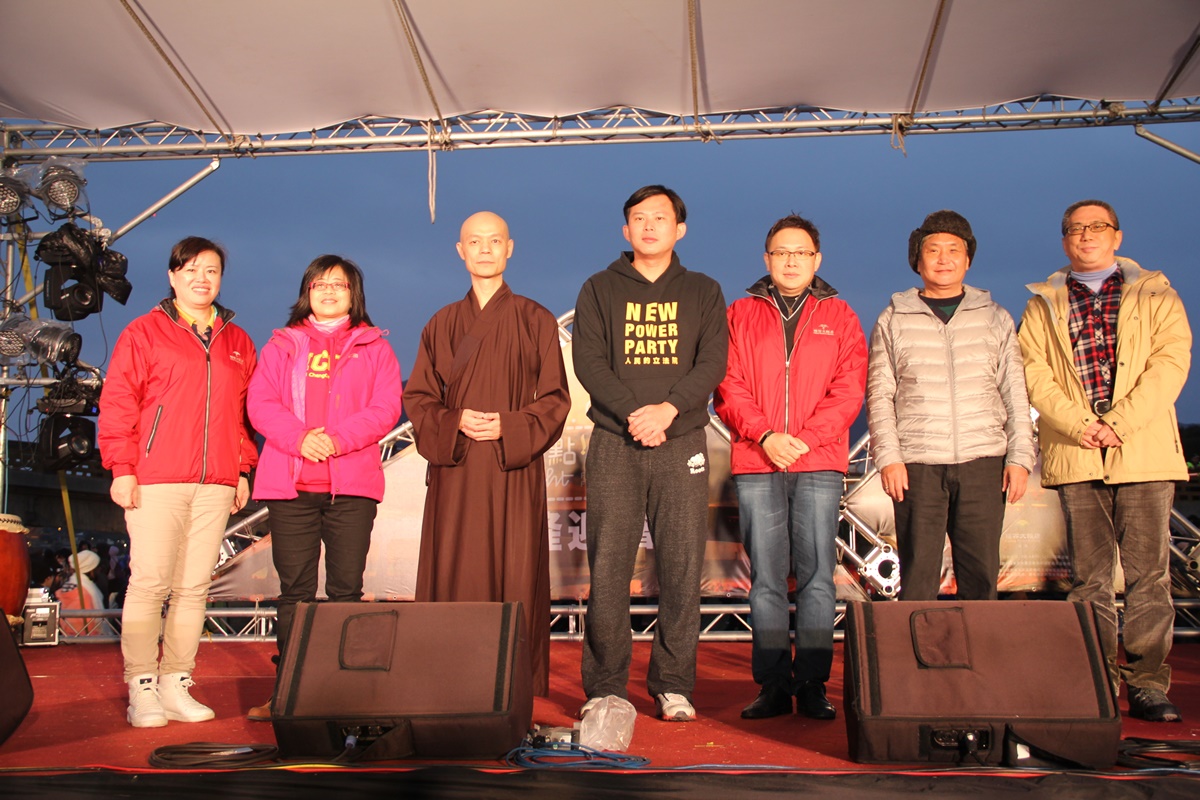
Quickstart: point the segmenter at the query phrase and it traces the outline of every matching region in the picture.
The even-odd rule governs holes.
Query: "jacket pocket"
[[[159,405],[156,411],[155,418],[146,445],[146,456],[149,456],[155,437],[160,420],[165,406]]]

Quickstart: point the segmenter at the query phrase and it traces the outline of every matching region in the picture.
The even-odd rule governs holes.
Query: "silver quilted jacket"
[[[1011,314],[991,300],[989,292],[964,285],[965,297],[947,325],[940,320],[913,289],[893,295],[891,303],[881,314],[871,336],[866,399],[872,456],[878,468],[894,463],[955,464],[985,457],[1004,456],[1007,463],[1034,470],[1035,448],[1021,354]]]

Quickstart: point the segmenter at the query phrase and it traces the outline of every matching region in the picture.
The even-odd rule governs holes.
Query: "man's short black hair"
[[[687,214],[686,206],[678,194],[666,186],[656,184],[645,186],[637,190],[628,198],[623,207],[623,213],[627,224],[631,208],[652,197],[662,195],[667,197],[673,206],[676,218],[676,223],[685,223]]]
[[[775,222],[766,236],[764,247],[765,252],[769,251],[773,237],[780,231],[786,229],[801,229],[808,233],[813,242],[815,250],[820,253],[820,235],[818,229],[812,221],[793,213]]]
[[[1083,207],[1092,206],[1104,208],[1110,216],[1112,223],[1114,229],[1119,231],[1120,227],[1118,218],[1116,212],[1110,204],[1102,200],[1094,199],[1088,199],[1072,203],[1066,210],[1063,215],[1061,224],[1062,236],[1067,236],[1067,229],[1070,223],[1070,218],[1074,212]]]

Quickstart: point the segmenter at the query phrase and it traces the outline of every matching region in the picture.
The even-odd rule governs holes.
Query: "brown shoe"
[[[252,707],[247,714],[247,719],[251,721],[272,721],[272,704],[270,699],[267,702],[259,706]]]

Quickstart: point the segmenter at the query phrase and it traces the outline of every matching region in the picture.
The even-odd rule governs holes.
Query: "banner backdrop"
[[[569,341],[563,347],[573,403],[562,437],[545,455],[552,597],[558,601],[586,599],[589,585],[586,555],[587,517],[583,467],[593,426],[586,415],[589,399],[573,374]],[[366,600],[402,600],[414,598],[427,463],[411,446],[385,468],[386,492],[378,511],[364,581]],[[1055,492],[1042,489],[1036,471],[1025,499],[1007,510],[1001,548],[1001,592],[1057,590],[1068,588],[1064,523]],[[740,541],[735,490],[730,475],[730,446],[714,426],[707,427],[709,454],[709,509],[702,591],[704,597],[745,599],[749,589],[749,565]],[[221,567],[210,591],[212,601],[269,600],[278,596],[278,579],[271,561],[269,536],[244,550]],[[882,492],[877,475],[847,502],[847,507],[887,541],[895,544],[891,502]],[[635,597],[657,597],[653,546],[648,531],[644,532],[629,593]],[[839,597],[861,596],[862,592],[848,572],[839,570]],[[953,591],[953,578],[946,562],[943,589]],[[319,585],[324,585],[323,563]]]

